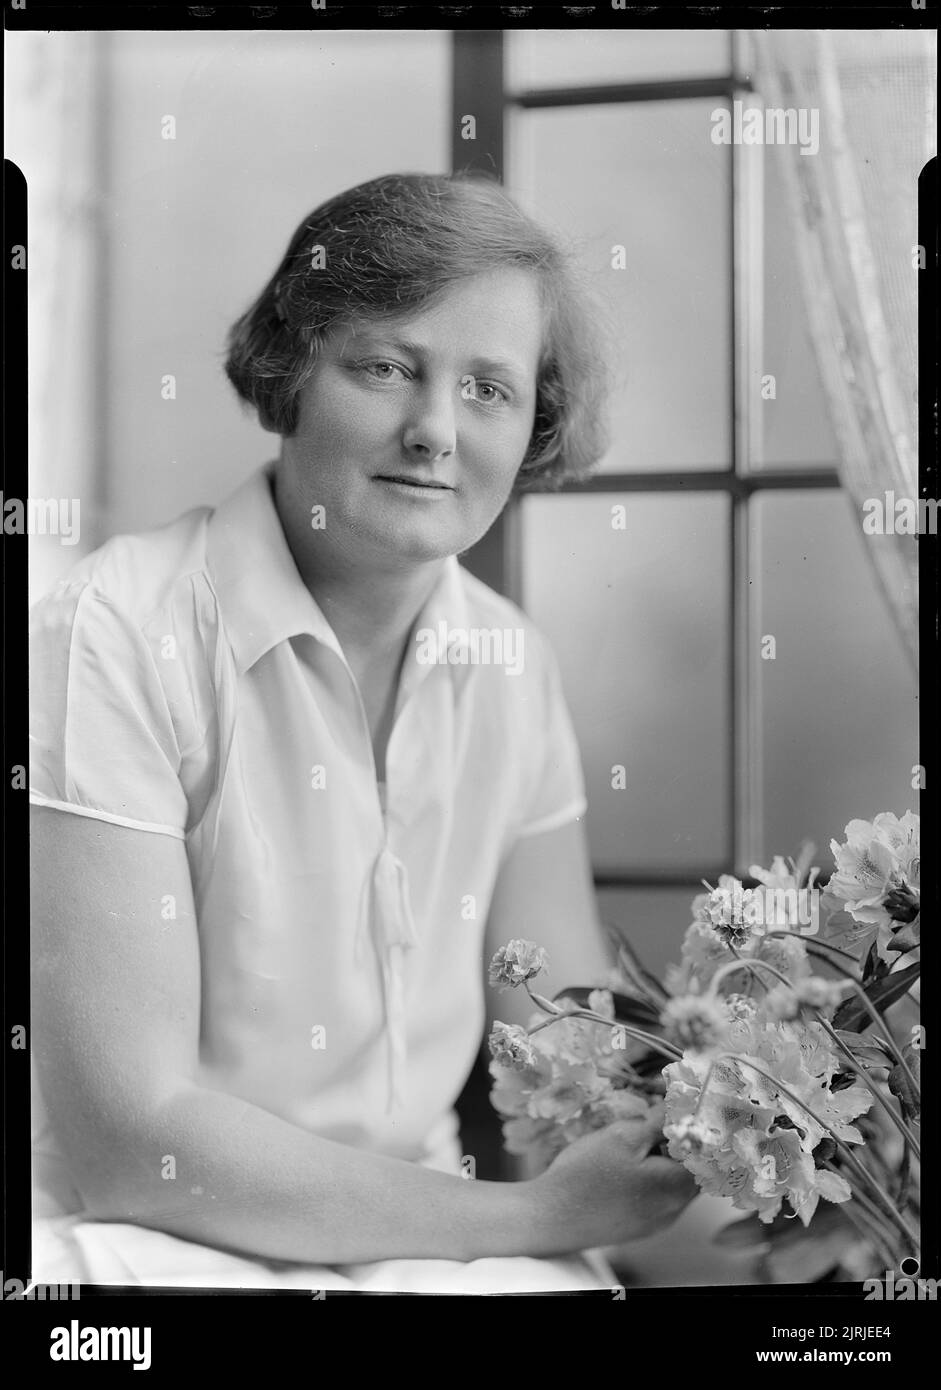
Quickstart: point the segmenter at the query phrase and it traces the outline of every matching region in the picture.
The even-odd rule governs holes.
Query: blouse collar
[[[240,676],[280,642],[301,634],[310,634],[345,660],[336,634],[299,574],[275,507],[272,489],[274,461],[264,464],[214,510],[208,521],[207,565]],[[417,618],[414,631],[426,631],[441,662],[446,663],[449,643],[452,651],[466,640],[466,601],[461,568],[455,555],[446,559],[441,576]],[[414,662],[406,664],[420,672],[423,668]]]

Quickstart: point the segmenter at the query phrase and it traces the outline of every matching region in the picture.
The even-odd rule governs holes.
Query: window
[[[840,488],[836,448],[807,335],[776,158],[787,150],[712,144],[710,115],[749,93],[747,36],[734,31],[519,31],[455,33],[453,166],[495,170],[525,208],[575,242],[622,344],[610,453],[589,482],[514,502],[467,562],[486,581],[518,600],[554,642],[590,785],[589,839],[602,906],[657,968],[676,955],[691,896],[709,879],[795,852],[809,835],[826,877],[830,842],[850,817],[908,808],[918,726],[913,675],[869,571],[857,518]],[[461,139],[461,116],[476,115],[477,141]],[[615,766],[625,767],[625,790],[611,787]],[[615,247],[624,247],[624,270],[612,266]]]

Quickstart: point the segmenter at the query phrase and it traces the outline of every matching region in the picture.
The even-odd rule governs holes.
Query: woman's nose
[[[448,457],[456,451],[456,421],[453,394],[449,386],[439,389],[423,389],[413,398],[408,419],[403,432],[403,444],[407,450],[429,460]]]

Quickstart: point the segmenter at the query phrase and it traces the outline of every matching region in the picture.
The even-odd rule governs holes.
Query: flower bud
[[[883,906],[893,920],[901,924],[911,923],[919,913],[920,907],[919,894],[906,883],[895,887],[884,896]]]

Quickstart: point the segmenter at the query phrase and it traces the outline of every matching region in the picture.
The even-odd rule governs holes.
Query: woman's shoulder
[[[515,602],[492,588],[464,567],[460,566],[461,578],[469,626],[487,631],[522,635],[533,668],[555,667],[555,658],[549,640],[538,624]]]
[[[215,688],[211,654],[220,623],[205,560],[205,526],[212,509],[199,507],[162,526],[137,533],[117,534],[78,563],[31,608],[29,641],[31,796],[37,803],[70,809],[136,828],[160,829],[178,836],[206,801],[216,747],[214,742]]]
[[[138,532],[117,534],[76,563],[32,607],[33,622],[58,620],[72,622],[80,606],[110,609],[143,632],[154,619],[180,607],[179,599],[191,591],[195,580],[206,573],[206,523],[213,510],[208,507],[197,507],[162,525]]]

